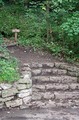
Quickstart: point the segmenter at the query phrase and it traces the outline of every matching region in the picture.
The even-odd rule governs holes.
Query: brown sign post
[[[12,32],[16,34],[15,35],[14,38],[15,36],[14,41],[17,42],[18,34],[20,31],[19,29],[12,29]]]

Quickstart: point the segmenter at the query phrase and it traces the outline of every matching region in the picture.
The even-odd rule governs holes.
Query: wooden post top
[[[21,32],[20,31],[20,29],[12,29],[12,32],[17,33]]]

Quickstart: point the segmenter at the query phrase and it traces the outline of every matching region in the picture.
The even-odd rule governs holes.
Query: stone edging
[[[0,84],[0,107],[1,109],[3,108],[7,108],[5,107],[10,108],[16,107],[20,106],[19,107],[23,105],[25,105],[29,102],[31,101],[32,91],[32,86],[31,71],[29,65],[25,64],[27,65],[22,66],[25,68],[23,68],[24,70],[22,71],[22,75],[20,80],[16,82],[12,83],[14,84],[10,84],[4,83]]]

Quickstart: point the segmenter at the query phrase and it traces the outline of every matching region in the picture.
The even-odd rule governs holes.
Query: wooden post
[[[15,37],[14,41],[17,42],[17,37],[18,35],[16,31],[15,33]]]
[[[12,32],[15,33],[14,40],[16,42],[17,42],[18,34],[20,31],[19,29],[13,29]]]

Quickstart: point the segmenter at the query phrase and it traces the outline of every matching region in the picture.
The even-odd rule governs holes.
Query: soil
[[[10,52],[11,55],[16,57],[21,63],[30,63],[37,62],[38,63],[51,62],[60,61],[56,58],[54,58],[56,57],[52,55],[48,52],[43,50],[37,50],[35,51],[31,48],[26,47],[28,48],[26,48],[18,46],[9,46],[8,48]]]
[[[30,109],[20,110],[16,109],[14,110],[0,111],[0,120],[79,120],[79,109],[73,108],[75,109],[63,109],[59,108],[55,109],[38,109],[34,108],[36,109]]]

